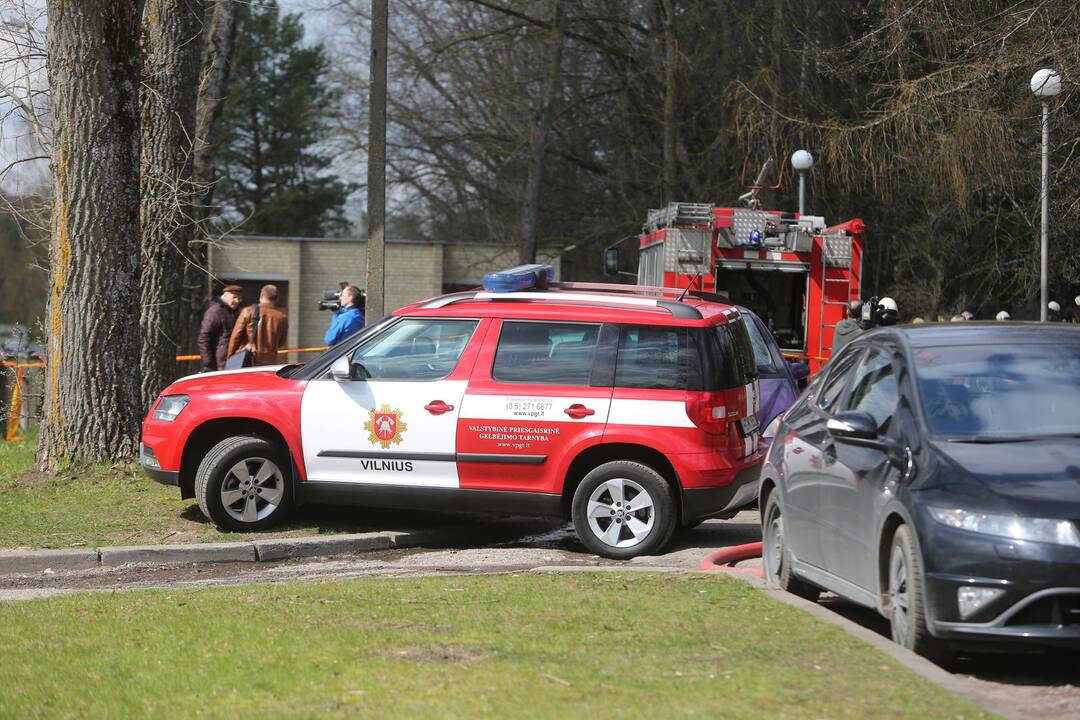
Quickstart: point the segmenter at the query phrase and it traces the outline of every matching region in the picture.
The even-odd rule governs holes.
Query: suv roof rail
[[[588,303],[604,305],[620,305],[634,307],[639,309],[666,312],[674,317],[685,319],[701,319],[702,315],[696,308],[667,298],[658,298],[618,296],[609,297],[581,292],[518,291],[506,293],[492,293],[482,290],[457,292],[429,300],[418,306],[423,309],[436,309],[469,300],[506,301],[534,300],[575,303]],[[607,287],[603,284],[575,283],[553,283],[553,289],[567,290],[569,285],[577,285],[574,289],[582,290],[591,289],[606,291]],[[614,286],[612,287],[635,288],[638,293],[644,292],[655,295],[659,289],[666,295],[681,294],[684,290],[668,288],[649,288],[645,286]]]

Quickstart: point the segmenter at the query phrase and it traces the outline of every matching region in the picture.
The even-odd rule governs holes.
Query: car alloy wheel
[[[656,519],[653,500],[646,489],[636,482],[627,478],[612,478],[598,485],[589,496],[587,507],[589,527],[595,537],[606,545],[617,548],[629,548],[639,544],[649,537]]]
[[[892,549],[889,565],[889,580],[890,618],[893,638],[896,643],[905,647],[909,646],[909,632],[910,624],[909,609],[911,605],[910,586],[908,579],[908,564],[905,552],[901,544],[896,542]]]
[[[283,499],[285,491],[285,480],[279,467],[271,460],[261,457],[244,458],[233,465],[226,474],[221,484],[220,495],[222,507],[229,516],[238,522],[253,523],[264,519],[275,512]]]

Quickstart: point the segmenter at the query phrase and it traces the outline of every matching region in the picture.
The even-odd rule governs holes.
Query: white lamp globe
[[[809,170],[813,165],[813,158],[810,152],[803,150],[796,150],[791,157],[791,163],[794,168],[799,171]]]
[[[1061,75],[1057,71],[1043,68],[1035,72],[1031,79],[1030,84],[1031,90],[1036,97],[1043,98],[1048,98],[1056,96],[1061,92]]]

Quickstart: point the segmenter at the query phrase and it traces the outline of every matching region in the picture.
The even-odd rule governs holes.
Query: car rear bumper
[[[761,463],[757,462],[740,469],[732,481],[723,486],[703,488],[684,488],[682,492],[682,519],[684,524],[732,513],[754,501],[757,497],[759,476]]]

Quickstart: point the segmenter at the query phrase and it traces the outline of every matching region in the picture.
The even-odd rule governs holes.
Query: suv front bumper
[[[140,443],[139,463],[141,468],[149,477],[158,482],[166,485],[179,486],[179,471],[171,471],[162,469],[152,449],[144,443]]]

